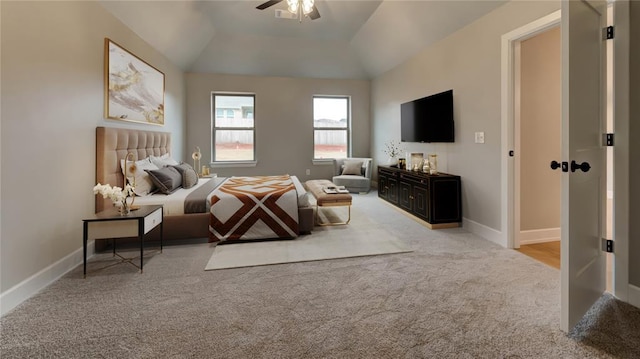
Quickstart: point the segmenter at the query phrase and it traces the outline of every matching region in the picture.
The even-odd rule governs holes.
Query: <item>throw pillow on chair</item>
[[[361,176],[362,174],[362,169],[363,161],[345,161],[343,170],[341,174],[344,175],[356,175]]]

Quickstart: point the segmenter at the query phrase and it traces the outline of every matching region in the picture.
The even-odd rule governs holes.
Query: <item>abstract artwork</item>
[[[105,38],[105,118],[159,125],[164,125],[164,74],[155,68],[109,39]]]

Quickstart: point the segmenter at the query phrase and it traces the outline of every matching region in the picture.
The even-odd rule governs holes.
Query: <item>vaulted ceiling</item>
[[[287,10],[286,0],[262,11],[255,8],[265,1],[242,0],[120,1],[100,0],[101,5],[185,72],[197,72],[296,77],[371,79],[395,67],[423,48],[445,37],[503,4],[505,0],[496,1],[482,0],[410,0],[316,0],[316,6],[322,17],[314,20],[275,18],[275,10]]]

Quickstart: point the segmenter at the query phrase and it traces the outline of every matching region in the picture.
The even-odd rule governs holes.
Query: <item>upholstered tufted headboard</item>
[[[125,158],[128,152],[131,152],[136,160],[145,158],[152,155],[159,156],[170,152],[171,140],[171,134],[166,132],[148,131],[120,128],[96,127],[96,183],[109,184],[122,187],[124,182],[124,177],[120,165],[120,160]],[[96,195],[95,209],[97,213],[105,208],[105,201],[100,195]]]

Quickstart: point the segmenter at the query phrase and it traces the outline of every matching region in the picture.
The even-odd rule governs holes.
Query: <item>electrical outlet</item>
[[[306,175],[310,175],[311,173],[310,169],[306,169]]]
[[[475,143],[481,143],[479,144],[485,143],[485,136],[484,132],[475,132]]]

